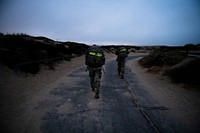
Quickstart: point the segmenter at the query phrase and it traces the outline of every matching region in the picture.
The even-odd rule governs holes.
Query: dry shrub
[[[150,72],[156,74],[160,73],[163,69],[161,68],[163,67],[155,66],[150,67],[152,68],[148,68],[147,72]]]
[[[172,81],[176,82],[189,84],[194,85],[200,85],[200,59],[194,58],[191,59],[186,62],[188,63],[183,63],[181,66],[181,63],[178,65],[169,69],[165,70],[165,74],[169,76],[172,80]]]
[[[164,75],[168,76],[173,82],[178,83],[183,83],[186,85],[192,85],[199,86],[196,88],[200,88],[200,59],[196,58],[185,58],[187,57],[185,54],[178,51],[164,51],[156,50],[140,60],[139,59],[139,64],[143,66],[144,67],[148,68],[148,72],[157,73],[161,73]]]
[[[139,64],[145,67],[149,68],[153,66],[172,66],[176,64],[181,62],[182,60],[186,58],[186,54],[184,53],[182,53],[178,51],[164,51],[156,50],[152,52],[148,55],[143,58],[139,61]]]
[[[149,68],[153,66],[161,66],[162,65],[162,61],[161,57],[162,53],[159,51],[153,51],[155,52],[151,52],[151,53],[140,60],[139,59],[139,64],[145,67]]]

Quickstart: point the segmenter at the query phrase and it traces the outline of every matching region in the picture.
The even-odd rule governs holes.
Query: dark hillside
[[[46,65],[50,65],[52,69],[52,64],[54,63],[58,60],[69,60],[75,56],[78,56],[84,54],[88,46],[84,44],[82,44],[71,42],[61,42],[57,43],[57,42],[52,40],[45,37],[34,37],[27,35],[22,34],[18,35],[2,35],[1,33],[0,40],[0,61],[2,64],[7,66],[13,69],[17,67],[17,69],[27,72],[32,73],[37,73],[39,70],[39,65],[42,63]],[[49,61],[52,57],[54,60]],[[47,62],[43,60],[49,60]]]
[[[64,42],[63,45],[68,47],[72,53],[73,54],[77,55],[81,55],[85,54],[85,53],[89,46],[85,44],[81,43],[71,42]]]

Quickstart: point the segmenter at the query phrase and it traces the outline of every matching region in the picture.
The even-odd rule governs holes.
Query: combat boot
[[[120,76],[120,71],[118,71],[118,76]]]
[[[99,97],[99,93],[95,93],[95,98],[98,99]]]

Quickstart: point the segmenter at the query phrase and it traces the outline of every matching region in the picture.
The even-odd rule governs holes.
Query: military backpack
[[[127,49],[125,48],[120,48],[118,52],[118,59],[125,59],[127,57],[128,53]]]
[[[86,55],[86,60],[85,64],[89,66],[90,67],[100,67],[105,64],[105,56],[102,49],[101,48],[97,46],[94,46],[90,48],[89,47],[88,52],[87,50],[85,57]]]

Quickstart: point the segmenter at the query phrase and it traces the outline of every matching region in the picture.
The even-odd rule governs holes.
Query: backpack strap
[[[86,61],[85,64],[92,67],[97,67],[101,66],[105,64],[105,56],[102,49],[99,47],[92,47],[88,49],[85,56],[86,57]]]

